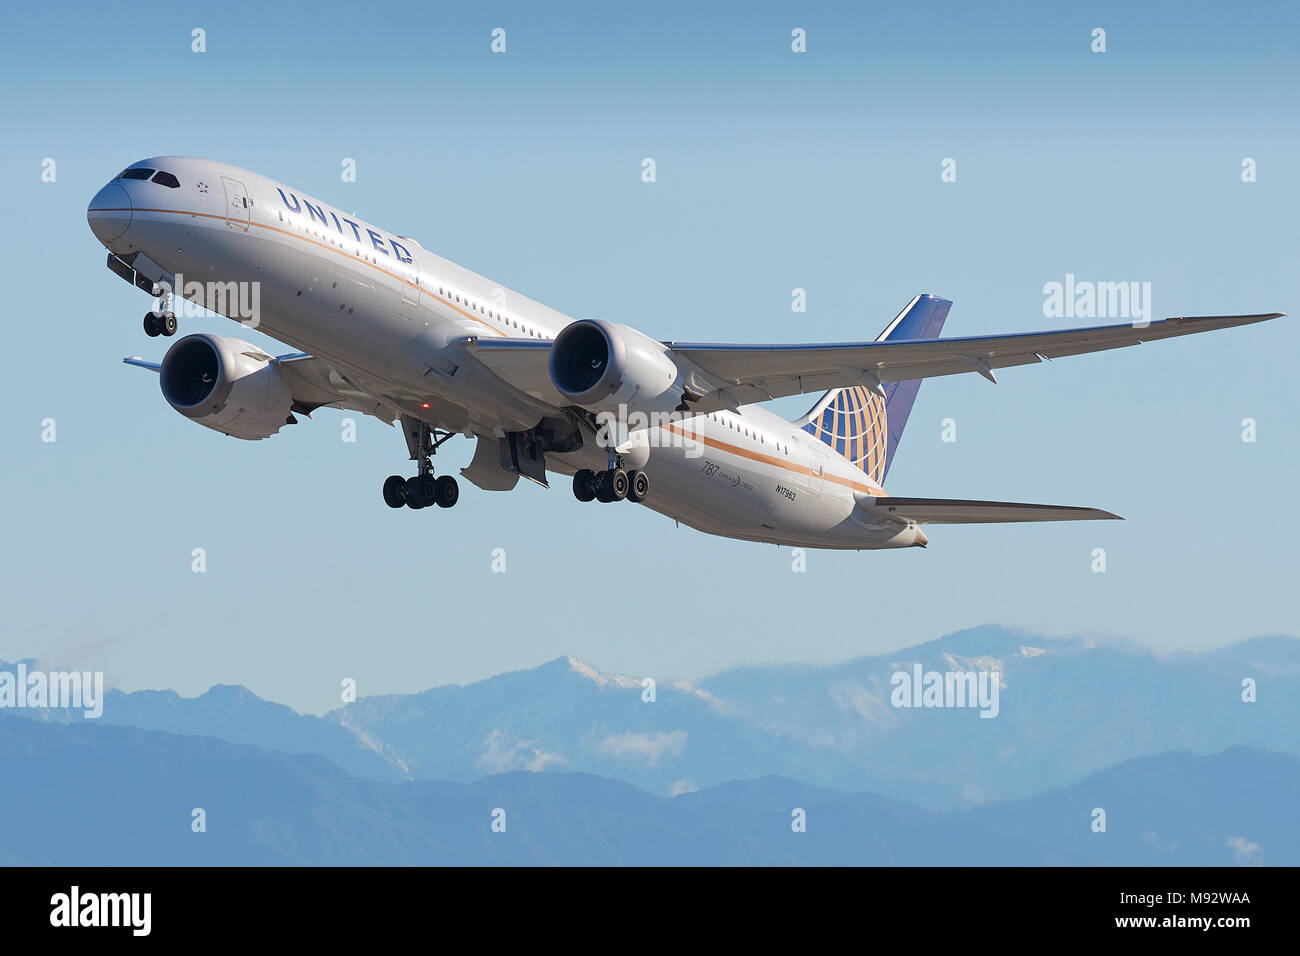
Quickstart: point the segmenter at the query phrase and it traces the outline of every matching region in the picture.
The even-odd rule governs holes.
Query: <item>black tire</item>
[[[593,490],[596,500],[603,503],[608,503],[613,500],[609,495],[609,471],[603,470],[593,472],[592,485]]]
[[[404,485],[405,505],[413,510],[418,510],[425,506],[420,502],[419,489],[419,477],[413,477],[405,480]]]
[[[418,510],[433,505],[435,498],[435,479],[430,475],[410,477],[406,483],[407,506],[414,510]]]
[[[627,497],[630,489],[630,482],[627,472],[620,468],[616,468],[609,472],[606,481],[608,489],[607,493],[609,502],[622,501]]]
[[[176,316],[169,312],[164,314],[160,322],[160,326],[161,334],[168,337],[173,336],[176,332],[178,328],[178,324]]]
[[[578,501],[589,502],[595,499],[596,495],[595,484],[595,473],[590,469],[580,469],[575,474],[573,480],[573,492]]]
[[[146,334],[151,337],[156,337],[161,334],[161,329],[159,319],[152,311],[145,315],[143,322],[143,327]]]
[[[406,503],[406,480],[400,476],[395,475],[387,478],[383,486],[383,497],[386,504],[391,508],[402,508]]]
[[[650,485],[648,477],[643,471],[638,470],[630,473],[629,477],[630,483],[628,494],[629,501],[637,502],[641,502],[645,500],[648,495],[650,489]]]
[[[451,508],[457,503],[459,496],[458,482],[452,477],[444,475],[436,479],[434,495],[435,503],[442,508]]]

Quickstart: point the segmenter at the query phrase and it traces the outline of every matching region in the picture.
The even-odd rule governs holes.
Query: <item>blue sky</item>
[[[809,554],[806,574],[792,573],[789,550],[706,537],[639,508],[580,506],[562,484],[499,495],[465,486],[452,512],[389,512],[378,495],[383,477],[408,468],[401,434],[366,419],[354,445],[340,441],[340,414],[328,411],[265,442],[243,443],[194,426],[164,404],[153,376],[120,365],[122,355],[162,356],[139,327],[149,300],[111,275],[83,216],[90,195],[126,163],[160,152],[210,156],[277,177],[567,313],[625,322],[666,340],[837,341],[871,338],[916,292],[953,298],[948,335],[1071,325],[1042,315],[1044,282],[1149,280],[1157,316],[1297,310],[1292,292],[1297,246],[1296,7],[1188,4],[1000,5],[650,5],[392,5],[359,17],[355,5],[135,5],[23,8],[9,12],[0,54],[5,279],[8,357],[3,378],[3,659],[32,656],[63,666],[104,670],[115,685],[197,691],[231,681],[308,711],[334,707],[345,676],[365,695],[471,680],[571,653],[607,670],[686,679],[745,662],[835,660],[890,650],[986,621],[1042,632],[1120,635],[1161,649],[1204,648],[1256,634],[1297,631],[1291,567],[1297,529],[1295,319],[1005,372],[996,388],[975,375],[925,383],[887,484],[891,493],[1094,505],[1126,516],[1126,523],[934,528],[927,551]],[[444,471],[466,464],[472,448],[458,439],[437,456]],[[234,335],[235,325],[215,318],[186,328]],[[790,52],[792,28],[807,30],[808,53]],[[492,28],[506,29],[507,53],[489,52]],[[208,572],[190,572],[192,548],[206,548]],[[1089,51],[1093,27],[1107,30],[1107,53]],[[957,182],[940,183],[940,162],[957,159]],[[794,287],[807,289],[808,312],[790,312]],[[189,51],[194,27],[207,30],[207,53]],[[358,182],[340,182],[342,159],[356,159]],[[642,158],[656,159],[657,183],[640,181]],[[1241,419],[1257,420],[1258,441],[1241,442]],[[1091,572],[1093,548],[1107,549],[1107,573]],[[942,419],[956,419],[957,442],[940,442]],[[1258,182],[1240,181],[1244,157],[1257,161]],[[494,548],[505,548],[507,573],[491,572]],[[44,418],[57,422],[57,442],[41,443]],[[57,161],[56,182],[40,181],[44,158]],[[781,405],[797,415],[814,397]]]

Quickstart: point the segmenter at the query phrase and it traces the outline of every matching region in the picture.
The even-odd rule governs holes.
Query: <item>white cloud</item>
[[[896,709],[890,705],[887,692],[880,688],[878,679],[872,677],[871,681],[875,686],[870,688],[856,681],[839,681],[829,685],[828,691],[833,704],[842,713],[859,716],[870,728],[887,732],[895,728],[901,719]]]
[[[498,729],[494,729],[484,741],[484,750],[476,760],[476,766],[489,773],[501,773],[516,770],[541,771],[552,765],[562,765],[567,762],[562,755],[543,751],[536,747],[532,741],[517,741],[512,744],[508,743],[504,733]]]
[[[1245,864],[1260,865],[1262,861],[1259,844],[1250,841],[1243,837],[1237,836],[1228,836],[1226,843],[1233,850],[1238,863]]]
[[[645,759],[649,766],[655,766],[665,754],[677,757],[687,744],[687,733],[681,729],[668,733],[643,734],[629,733],[608,736],[599,746],[600,752],[622,759]]]
[[[675,797],[687,793],[695,792],[699,789],[696,784],[686,779],[682,779],[675,782],[670,789],[670,797]]]

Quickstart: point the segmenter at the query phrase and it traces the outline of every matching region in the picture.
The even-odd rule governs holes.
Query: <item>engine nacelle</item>
[[[205,334],[193,334],[178,340],[167,352],[162,362],[159,377],[163,395],[174,409],[197,423],[234,437],[249,440],[262,439],[274,434],[289,421],[293,399],[290,387],[276,366],[257,348],[241,340]]]
[[[569,324],[560,331],[550,349],[549,370],[554,386],[575,404],[596,411],[617,411],[621,405],[635,411],[652,412],[672,411],[682,403],[684,390],[679,369],[664,345],[629,327],[599,320],[584,319]]]

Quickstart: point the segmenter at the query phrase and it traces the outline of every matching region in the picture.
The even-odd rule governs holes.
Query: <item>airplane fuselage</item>
[[[573,319],[434,254],[409,237],[399,236],[291,187],[238,167],[195,158],[159,157],[142,164],[174,174],[178,187],[118,177],[99,191],[88,213],[94,232],[111,252],[123,257],[140,252],[177,278],[177,295],[186,296],[191,282],[203,288],[256,285],[257,316],[242,316],[208,296],[200,303],[337,367],[351,383],[400,412],[445,430],[490,438],[531,428],[554,408],[483,367],[466,344],[473,337],[552,338]],[[918,528],[869,518],[854,497],[885,495],[863,472],[791,423],[760,406],[690,418],[690,441],[661,426],[637,465],[653,476],[653,492],[644,503],[652,509],[705,532],[743,539],[824,548],[904,547],[925,542]],[[570,475],[580,468],[606,468],[608,452],[588,441],[576,452],[547,455],[548,470]]]

